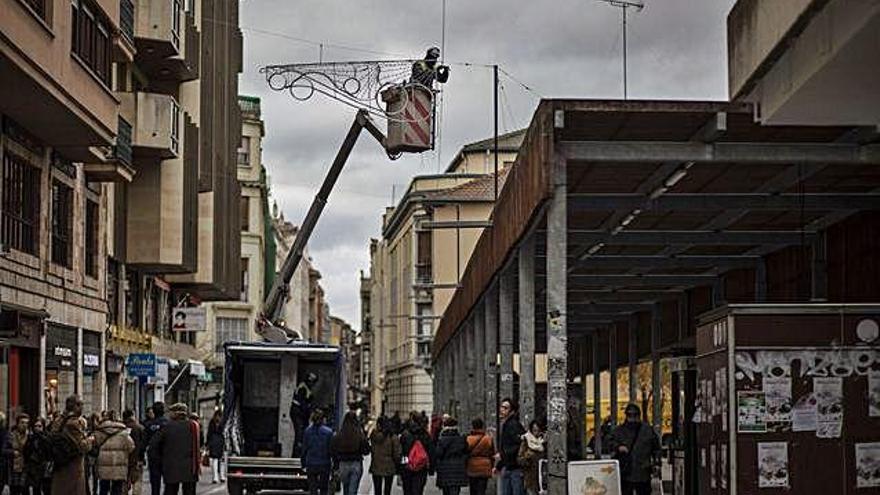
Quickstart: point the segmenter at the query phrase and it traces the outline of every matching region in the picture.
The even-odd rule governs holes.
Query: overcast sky
[[[463,144],[492,136],[492,70],[463,64],[497,64],[532,91],[503,75],[501,131],[527,126],[540,97],[622,98],[620,10],[597,0],[446,0],[445,57],[452,69],[449,83],[444,86],[443,122],[440,137],[440,151],[389,161],[375,141],[364,133],[334,191],[309,245],[314,264],[320,270],[332,313],[359,329],[359,270],[369,270],[369,238],[379,236],[383,208],[399,198],[412,176],[441,171]],[[244,72],[240,80],[240,92],[261,97],[266,130],[263,157],[271,178],[272,193],[288,219],[299,225],[355,113],[352,109],[319,95],[303,103],[269,89],[258,68],[271,64],[316,62],[320,48],[293,38],[324,42],[323,60],[332,61],[420,58],[427,47],[442,44],[441,0],[241,0],[241,23],[244,34]],[[645,10],[628,14],[629,96],[633,99],[727,99],[725,18],[735,0],[645,0]]]

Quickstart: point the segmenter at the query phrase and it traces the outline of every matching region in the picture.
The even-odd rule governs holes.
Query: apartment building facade
[[[234,166],[238,134],[225,131],[238,122],[238,108],[227,95],[236,95],[241,49],[237,2],[122,0],[3,0],[0,4],[0,84],[6,90],[0,96],[2,176],[2,253],[0,263],[0,410],[43,415],[60,407],[66,394],[81,394],[89,411],[141,407],[156,399],[193,401],[203,367],[196,359],[193,334],[171,332],[171,308],[223,297],[238,290],[237,274],[228,273],[228,258],[237,256],[237,232],[227,231],[219,220],[237,209],[236,185],[227,180],[230,165]],[[159,362],[156,375],[145,381],[126,374],[125,359],[132,353],[151,353]],[[224,23],[201,23],[202,16]]]
[[[506,166],[513,162],[524,134],[520,131],[499,137],[499,176],[494,175],[494,140],[484,140],[464,146],[443,174],[414,177],[406,193],[395,207],[388,208],[383,216],[383,236],[371,243],[371,254],[369,312],[371,324],[370,345],[375,373],[371,385],[371,415],[434,410],[430,361],[431,347],[436,326],[456,288],[477,240],[490,219],[496,191],[503,186]]]

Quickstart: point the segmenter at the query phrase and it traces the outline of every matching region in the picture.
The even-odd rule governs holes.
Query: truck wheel
[[[227,482],[227,489],[229,495],[244,495],[244,492],[242,482],[239,480],[233,480],[229,479]]]

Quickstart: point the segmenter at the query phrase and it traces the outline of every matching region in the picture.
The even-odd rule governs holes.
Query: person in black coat
[[[212,471],[212,483],[225,482],[225,476],[221,464],[225,449],[225,439],[222,426],[222,413],[218,408],[215,412],[208,426],[207,439],[206,443]]]
[[[151,438],[150,451],[160,456],[163,480],[166,486],[164,495],[177,495],[182,487],[184,495],[195,495],[200,469],[199,428],[197,422],[191,421],[186,404],[178,403],[170,407],[171,419]]]
[[[437,485],[442,491],[444,495],[459,495],[461,487],[469,485],[466,467],[468,456],[468,445],[465,437],[459,433],[457,421],[453,418],[447,418],[444,422],[436,443],[434,451],[434,457],[436,461]]]
[[[401,450],[405,460],[410,456],[417,441],[422,444],[422,448],[427,452],[429,461],[426,468],[414,472],[405,461],[401,467],[401,474],[404,495],[423,495],[428,476],[434,472],[434,445],[427,430],[427,422],[423,421],[419,413],[414,411],[410,414],[410,419],[400,438]]]
[[[162,460],[161,453],[152,448],[153,440],[161,429],[168,423],[168,419],[165,415],[165,403],[156,401],[150,409],[153,415],[144,424],[145,436],[144,440],[147,446],[147,454],[149,478],[152,495],[161,495],[162,483]]]
[[[525,495],[522,470],[518,463],[518,455],[522,437],[526,430],[519,420],[518,405],[512,398],[504,398],[501,402],[499,408],[499,417],[502,421],[499,443],[499,452],[496,456],[497,463],[496,468],[500,473],[501,495]]]

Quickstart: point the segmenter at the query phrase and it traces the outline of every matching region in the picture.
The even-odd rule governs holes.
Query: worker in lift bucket
[[[289,413],[293,423],[295,436],[294,441],[293,456],[299,456],[302,448],[303,436],[313,410],[313,390],[318,380],[317,375],[312,372],[308,372],[305,378],[297,387],[292,400]]]
[[[427,50],[424,59],[416,61],[413,65],[410,82],[420,84],[431,90],[435,80],[441,84],[447,82],[449,75],[449,67],[437,64],[440,56],[440,49],[436,47],[432,47]]]

